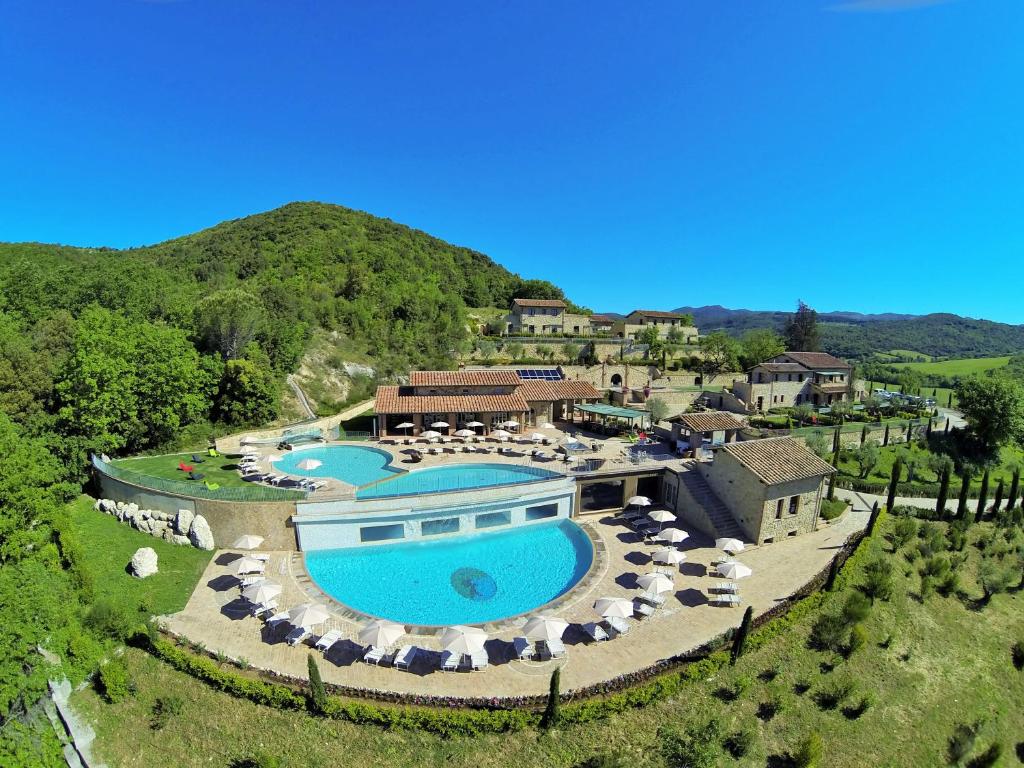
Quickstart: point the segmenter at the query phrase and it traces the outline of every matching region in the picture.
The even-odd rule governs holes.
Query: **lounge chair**
[[[189,473],[193,471],[194,467],[183,462],[178,462],[178,469],[184,472]]]
[[[634,613],[642,618],[647,618],[653,616],[655,612],[655,608],[638,598],[634,602]]]
[[[566,649],[564,643],[560,640],[550,640],[545,642],[546,655],[551,659],[564,658],[566,654]]]
[[[593,622],[590,622],[583,625],[582,626],[583,631],[595,642],[608,640],[609,636],[606,630],[598,624]]]
[[[411,665],[418,653],[418,647],[411,645],[404,645],[397,653],[394,660],[393,665],[396,669],[405,670],[410,669]]]
[[[289,618],[289,614],[287,611],[283,611],[274,614],[267,620],[267,624],[276,624],[279,622],[285,621]]]
[[[655,607],[660,607],[664,605],[666,601],[665,597],[653,593],[645,592],[639,595],[637,599],[645,603]]]
[[[626,635],[630,630],[630,625],[626,620],[616,616],[612,616],[605,620],[607,624],[617,635]]]
[[[315,644],[315,648],[326,654],[333,645],[339,641],[342,637],[341,631],[335,629],[329,631],[320,637]]]
[[[218,451],[214,448],[209,448],[208,451],[208,455],[215,458],[219,456],[219,455]]]
[[[247,556],[258,561],[264,562],[265,563],[270,561],[271,555],[267,553],[251,553]]]
[[[286,637],[286,641],[290,647],[298,645],[308,638],[311,634],[309,630],[303,627],[295,627]]]
[[[713,585],[713,589],[720,593],[731,594],[736,594],[738,591],[738,585],[734,582],[724,582]]]
[[[205,486],[208,490],[212,491],[216,491],[221,487],[219,483],[212,482],[206,481]]]
[[[473,670],[481,670],[487,668],[489,665],[489,657],[485,649],[471,655],[470,656],[469,668]]]
[[[739,595],[731,594],[720,594],[712,596],[709,600],[709,602],[714,605],[720,606],[735,607],[740,605],[740,599]]]
[[[205,459],[201,457],[196,454],[191,454],[191,461],[195,464],[204,463]]]
[[[369,664],[378,665],[382,663],[386,653],[385,649],[375,646],[370,646],[365,652],[362,659],[365,662]]]
[[[528,639],[524,637],[515,637],[512,643],[517,656],[520,660],[529,660],[534,658],[534,650],[532,645]]]
[[[266,580],[265,575],[259,574],[257,575],[253,575],[247,576],[241,580],[240,586],[244,588],[264,582]]]
[[[444,651],[441,656],[441,665],[440,667],[442,671],[458,671],[460,660],[459,656],[449,651]]]
[[[196,481],[201,481],[205,479],[205,474],[203,473],[193,471],[188,474],[190,479]]]
[[[257,618],[273,611],[277,609],[277,600],[271,600],[266,603],[254,605],[250,611],[250,615]]]

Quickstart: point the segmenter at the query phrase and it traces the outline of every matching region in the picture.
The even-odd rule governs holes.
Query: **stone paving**
[[[636,577],[652,569],[649,553],[654,549],[609,515],[588,515],[576,520],[604,547],[604,558],[596,562],[589,580],[574,588],[559,603],[556,614],[573,623],[563,638],[569,652],[563,660],[523,662],[512,658],[510,641],[518,635],[523,617],[489,629],[492,638],[486,643],[492,666],[477,672],[442,672],[437,669],[436,653],[422,654],[410,672],[361,663],[357,637],[361,620],[350,612],[337,609],[319,631],[338,628],[344,637],[320,664],[323,678],[329,683],[370,689],[439,696],[501,697],[545,694],[553,666],[561,664],[563,690],[578,689],[634,671],[697,647],[739,623],[742,610],[710,606],[706,596],[720,579],[709,574],[711,562],[722,556],[708,539],[697,533],[681,545],[688,557],[675,574],[675,591],[651,619],[631,620],[629,634],[601,643],[586,642],[578,624],[599,619],[590,607],[596,598],[606,596],[635,597],[638,593]],[[254,666],[305,680],[309,647],[290,647],[283,641],[289,627],[272,630],[248,615],[230,565],[240,554],[221,550],[212,560],[183,611],[162,619],[166,629],[235,659],[243,659]],[[826,565],[850,534],[864,527],[868,515],[857,507],[813,533],[746,550],[739,558],[753,569],[753,575],[739,583],[743,606],[750,605],[760,614],[796,591]],[[278,604],[285,609],[310,600],[317,592],[303,569],[301,552],[271,552],[266,574],[284,588]],[[424,630],[402,640],[434,653],[441,648],[436,631]]]

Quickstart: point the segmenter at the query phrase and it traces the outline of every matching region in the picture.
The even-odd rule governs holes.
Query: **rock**
[[[189,539],[195,547],[205,550],[214,550],[214,539],[208,523],[202,515],[196,515],[193,520],[189,530]]]
[[[193,520],[195,516],[194,512],[188,509],[179,509],[175,518],[174,527],[177,533],[185,536],[189,533]]]
[[[162,537],[165,531],[170,530],[168,523],[154,519],[149,519],[149,529],[152,535]]]
[[[126,514],[132,514],[136,513],[140,511],[138,504],[134,503],[127,503],[124,507]]]
[[[342,367],[346,374],[351,377],[358,376],[375,377],[375,369],[371,367],[364,365],[348,362],[343,362]]]
[[[158,572],[157,561],[157,553],[151,548],[145,547],[137,550],[133,556],[130,563],[130,568],[132,575],[138,578],[145,578]]]
[[[174,517],[172,514],[158,510],[150,510],[150,516],[155,520],[166,523],[170,522]]]
[[[106,511],[102,508],[103,506],[103,499],[97,499],[93,506],[94,510],[101,511]]]
[[[173,534],[172,535],[170,540],[176,545],[191,546],[190,538],[187,535]]]

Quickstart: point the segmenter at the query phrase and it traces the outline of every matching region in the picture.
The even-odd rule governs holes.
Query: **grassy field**
[[[1010,446],[1004,446],[1000,453],[1000,467],[990,470],[990,501],[994,495],[996,485],[1001,478],[1008,488],[1013,471],[1013,464],[1024,466],[1024,450]],[[865,480],[872,483],[887,484],[891,477],[892,465],[898,453],[906,455],[907,448],[905,444],[897,444],[880,448],[880,459],[878,464]],[[927,461],[931,453],[919,443],[914,443],[909,450],[911,455],[917,460],[914,476],[915,482],[931,484],[939,482],[936,472],[928,468]],[[849,453],[845,451],[840,455],[840,474],[859,477],[859,467]],[[960,487],[960,480],[954,476],[950,484],[953,505]],[[976,490],[981,479],[979,474],[973,479],[972,487]],[[908,475],[905,469],[901,475],[904,483]]]
[[[1007,366],[1010,359],[1009,355],[1001,357],[964,359],[954,359],[941,361],[895,364],[899,367],[907,367],[914,371],[924,374],[935,374],[949,376],[967,376]]]
[[[136,531],[113,517],[92,509],[93,498],[82,496],[67,506],[68,513],[79,535],[88,569],[94,577],[97,600],[107,600],[122,605],[133,607],[148,615],[171,613],[182,609],[208,563],[212,553],[185,546],[175,545]],[[124,570],[137,548],[149,546],[157,552],[159,573],[142,580],[133,577]]]
[[[867,766],[945,766],[949,739],[957,724],[978,725],[972,758],[998,742],[1007,766],[1024,730],[1024,674],[1011,663],[1011,645],[1024,637],[1021,593],[998,594],[982,608],[975,574],[981,548],[967,545],[967,562],[960,568],[963,596],[921,598],[915,542],[893,555],[881,539],[869,542],[860,564],[880,556],[894,565],[894,588],[891,600],[877,600],[862,623],[867,643],[848,656],[808,649],[808,639],[815,616],[808,616],[710,681],[689,687],[681,696],[585,725],[538,732],[444,739],[412,731],[387,731],[269,709],[214,691],[136,650],[128,649],[123,658],[139,691],[119,704],[106,704],[90,689],[75,695],[75,703],[97,729],[96,754],[113,767],[148,765],[156,753],[166,765],[393,766],[432,766],[496,768],[544,766],[668,768],[684,762],[667,748],[676,734],[717,721],[720,733],[705,741],[713,756],[699,765],[782,766],[810,732],[819,733],[825,745],[821,766],[848,768]],[[155,700],[170,695],[181,698],[181,710],[162,730],[150,727]],[[727,735],[746,730],[752,739],[746,754],[733,760],[721,746]],[[855,587],[826,596],[822,611],[838,611]],[[991,524],[982,524],[969,531],[975,543],[991,534]],[[841,702],[829,702],[830,692],[846,689]],[[850,570],[853,586],[864,580],[862,571]],[[771,717],[769,701],[778,706]]]
[[[251,483],[243,481],[237,470],[236,459],[227,457],[212,457],[196,454],[205,460],[199,465],[192,461],[192,453],[183,453],[120,459],[114,460],[113,464],[124,469],[156,477],[184,482],[195,482],[189,480],[188,474],[178,468],[179,461],[195,467],[196,471],[205,475],[205,481],[219,484],[223,487],[250,487]]]

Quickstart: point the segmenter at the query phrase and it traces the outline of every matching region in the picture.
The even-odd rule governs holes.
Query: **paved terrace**
[[[487,645],[492,667],[478,672],[440,672],[435,658],[419,659],[409,672],[359,662],[358,633],[361,619],[335,605],[331,618],[320,630],[339,629],[344,637],[320,664],[325,682],[362,688],[439,696],[492,697],[546,694],[550,672],[561,665],[563,690],[576,689],[619,676],[698,647],[740,622],[742,610],[709,606],[705,595],[720,579],[709,574],[709,564],[721,556],[708,539],[696,533],[682,545],[688,557],[675,576],[676,590],[654,617],[635,622],[629,634],[610,641],[588,644],[579,628],[571,625],[564,638],[568,651],[565,659],[541,662],[512,660],[509,642],[525,619],[516,619],[501,627],[488,626],[492,638]],[[220,550],[212,560],[184,610],[162,619],[166,629],[230,657],[242,658],[254,666],[305,680],[309,647],[289,647],[284,641],[288,626],[272,631],[248,615],[229,567],[238,554]],[[739,583],[742,600],[760,614],[796,591],[826,564],[848,537],[867,523],[866,509],[856,508],[816,532],[747,550],[740,557],[755,573]],[[651,569],[650,552],[654,549],[608,515],[591,515],[578,520],[604,550],[587,580],[563,597],[554,612],[574,624],[597,620],[590,606],[598,596],[635,597],[637,577]],[[272,552],[266,575],[284,586],[278,603],[284,610],[312,599],[326,602],[305,574],[301,553]],[[409,635],[403,640],[429,650],[440,650],[438,634]]]

